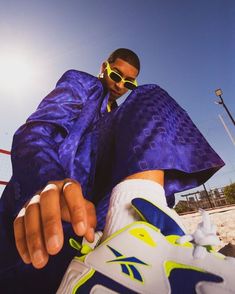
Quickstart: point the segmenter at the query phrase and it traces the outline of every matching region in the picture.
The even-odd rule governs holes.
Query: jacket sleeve
[[[85,103],[89,100],[90,95],[89,93],[92,89],[92,79],[94,77],[75,71],[68,71],[62,77],[57,84],[56,88],[45,98],[43,99],[38,108],[28,119],[25,124],[18,129],[14,135],[12,147],[12,165],[13,173],[12,178],[9,184],[11,188],[7,189],[5,194],[11,195],[3,195],[15,214],[19,211],[26,201],[32,197],[38,190],[43,188],[49,181],[66,179],[66,174],[60,160],[59,151],[60,146],[69,133],[74,123],[79,116]],[[85,87],[88,80],[90,82],[89,87]],[[6,192],[10,189],[11,193]]]

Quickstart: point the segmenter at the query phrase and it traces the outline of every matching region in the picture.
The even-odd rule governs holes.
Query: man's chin
[[[111,93],[109,99],[109,101],[114,102],[115,101],[119,98],[120,98],[121,95],[115,95]]]

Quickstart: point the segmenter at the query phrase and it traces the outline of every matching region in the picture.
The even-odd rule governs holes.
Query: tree
[[[232,183],[232,184],[225,187],[224,190],[224,194],[228,203],[232,204],[235,203],[235,183]]]
[[[190,210],[186,201],[184,201],[180,200],[176,205],[174,208],[176,212],[180,214],[181,213],[183,213],[191,210],[191,208]]]

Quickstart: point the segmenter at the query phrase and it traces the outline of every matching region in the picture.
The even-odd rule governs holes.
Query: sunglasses
[[[110,79],[111,79],[117,83],[121,82],[121,80],[124,84],[124,87],[130,90],[134,90],[137,86],[137,82],[136,80],[132,81],[124,79],[122,76],[110,68],[110,65],[108,61],[106,61],[106,67],[107,73]]]

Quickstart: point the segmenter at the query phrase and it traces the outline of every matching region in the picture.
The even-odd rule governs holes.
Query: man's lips
[[[120,96],[121,94],[120,93],[115,91],[116,90],[111,89],[111,93],[115,95],[116,96]]]

